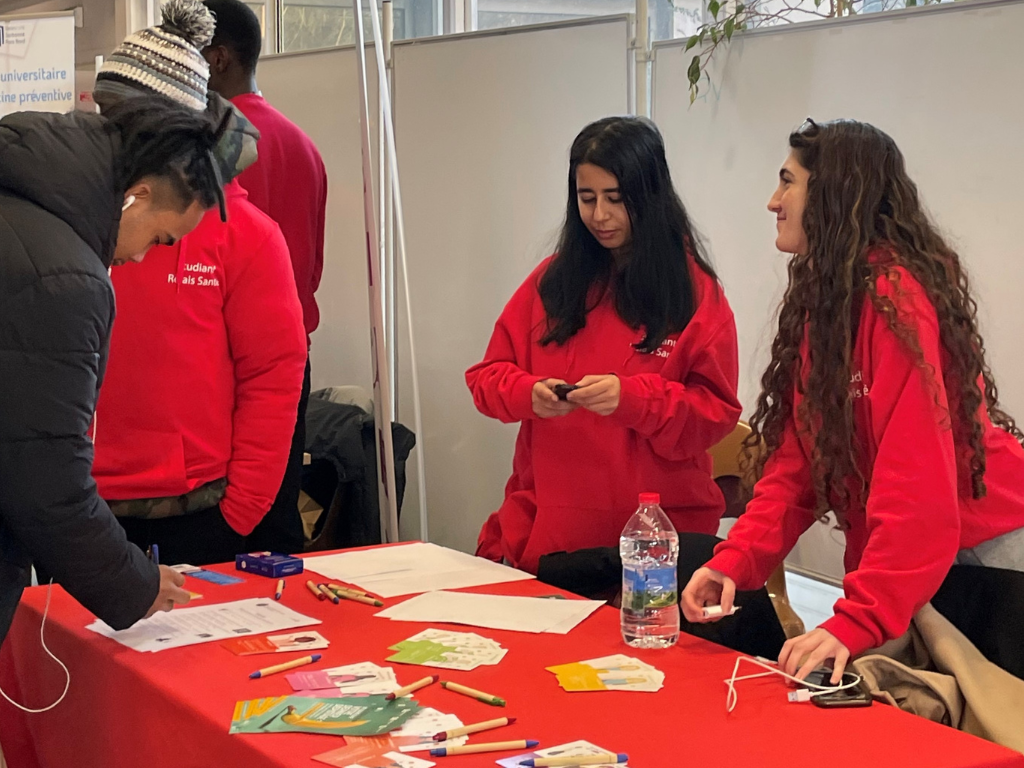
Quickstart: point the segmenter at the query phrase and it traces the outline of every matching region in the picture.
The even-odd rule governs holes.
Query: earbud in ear
[[[129,195],[125,200],[122,209],[122,213],[132,206],[136,201],[136,197],[133,195]]]

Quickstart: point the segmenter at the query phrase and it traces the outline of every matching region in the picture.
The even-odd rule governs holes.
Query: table
[[[1024,768],[1023,755],[880,704],[864,709],[824,710],[809,704],[788,704],[786,683],[776,678],[739,682],[739,703],[732,715],[725,712],[725,680],[731,673],[737,653],[686,635],[668,651],[634,651],[621,643],[616,610],[603,608],[568,635],[540,635],[467,628],[498,641],[510,651],[500,665],[467,672],[442,672],[442,677],[506,697],[509,706],[504,711],[431,686],[415,695],[422,704],[455,714],[468,723],[505,715],[519,717],[516,725],[476,739],[535,738],[545,747],[582,738],[629,755],[632,768],[673,768],[677,766],[756,766],[760,768],[846,768],[927,766],[931,768]],[[228,735],[234,701],[291,692],[283,676],[248,681],[247,674],[269,657],[237,657],[215,643],[142,655],[83,629],[93,617],[58,587],[54,587],[46,634],[49,646],[71,669],[71,688],[65,701],[49,714],[27,715],[0,701],[0,740],[10,768],[268,768],[321,766],[310,757],[341,746],[337,737],[303,734]],[[316,629],[332,641],[317,669],[369,660],[386,666],[387,648],[429,626],[374,618],[375,607],[344,601],[339,605],[317,601],[303,586],[306,576],[289,577],[282,603],[325,622]],[[39,647],[39,629],[47,588],[27,589],[0,657],[0,685],[20,702],[37,707],[49,703],[63,687],[63,674]],[[544,667],[622,652],[633,654],[667,673],[665,688],[657,694],[622,692],[566,693]],[[244,583],[224,587],[189,579],[187,586],[211,603],[272,594],[275,581],[248,574]],[[549,595],[558,591],[534,581],[469,589],[496,594]],[[435,758],[441,768],[492,767],[498,754]],[[430,673],[425,668],[396,666],[399,682],[408,683]],[[235,573],[231,565],[216,569]]]

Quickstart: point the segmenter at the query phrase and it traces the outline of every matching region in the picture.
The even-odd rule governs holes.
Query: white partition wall
[[[1024,326],[1020,297],[1024,291],[1024,244],[1019,225],[1024,207],[1024,152],[1019,144],[1024,108],[1020,81],[1024,67],[1018,32],[1024,25],[1024,2],[977,2],[869,16],[837,23],[810,24],[737,36],[712,69],[713,86],[690,108],[686,72],[691,56],[677,43],[656,47],[653,90],[653,115],[665,136],[674,178],[699,227],[706,234],[738,321],[741,358],[741,400],[750,413],[766,361],[773,313],[785,283],[784,258],[774,251],[774,219],[764,208],[775,187],[778,168],[787,153],[787,134],[809,116],[819,120],[847,117],[871,122],[891,134],[903,151],[927,206],[966,262],[979,298],[982,329],[1006,409],[1024,419],[1024,359],[1019,352]],[[839,541],[820,525],[811,531],[795,552],[791,562],[833,576],[841,574]]]
[[[551,250],[565,208],[568,148],[584,124],[609,114],[624,114],[628,108],[628,20],[623,16],[588,23],[441,38],[397,44],[394,50],[396,130],[404,200],[415,339],[420,365],[424,433],[417,440],[425,448],[431,540],[472,552],[482,522],[500,503],[510,470],[516,426],[503,426],[477,413],[463,379],[465,369],[482,358],[495,321],[516,288]],[[412,422],[407,340],[402,319],[398,417],[406,424]],[[402,529],[415,536],[416,498],[407,491]]]
[[[362,208],[363,203],[358,101],[359,91],[354,46],[321,51],[265,57],[258,66],[258,84],[265,98],[309,134],[321,152],[328,173],[329,185],[323,278],[316,295],[321,317],[319,326],[312,336],[311,363],[312,388],[357,384],[372,393],[365,231]],[[376,143],[378,114],[375,55],[368,45],[365,57],[370,88],[371,135]]]

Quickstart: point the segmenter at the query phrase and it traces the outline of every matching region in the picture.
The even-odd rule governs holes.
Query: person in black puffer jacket
[[[151,245],[183,237],[222,196],[220,178],[212,155],[219,129],[210,118],[159,96],[131,99],[105,115],[17,113],[0,120],[0,642],[5,638],[34,561],[94,614],[119,630],[148,615],[189,600],[180,575],[151,561],[126,540],[123,530],[97,492],[91,473],[93,451],[89,428],[105,364],[115,304],[107,267],[141,258]]]

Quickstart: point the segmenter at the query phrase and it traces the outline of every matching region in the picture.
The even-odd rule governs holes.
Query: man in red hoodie
[[[112,275],[119,309],[111,340],[110,362],[96,412],[94,478],[133,542],[143,547],[158,544],[165,562],[201,565],[229,560],[249,548],[244,541],[270,509],[284,476],[307,354],[301,312],[285,240],[276,224],[246,200],[246,192],[233,180],[225,188],[226,224],[217,210],[209,213],[191,234],[179,241],[157,241],[144,262]],[[163,25],[131,35],[109,58],[98,76],[95,96],[102,109],[118,100],[154,90],[199,109],[206,105],[207,65],[199,50],[212,36],[213,19],[199,0],[174,0],[164,7]],[[247,128],[226,139],[239,145],[233,164],[219,168],[224,179],[232,178],[255,158],[255,132],[238,111],[212,93],[210,106],[224,109]]]
[[[320,283],[323,266],[327,189],[327,175],[321,156],[313,142],[302,130],[264,100],[257,88],[255,75],[262,42],[262,30],[254,12],[242,0],[204,0],[216,18],[216,30],[213,39],[203,52],[210,66],[210,88],[234,103],[257,128],[261,134],[258,161],[239,176],[238,181],[248,193],[250,202],[278,223],[288,245],[308,338],[319,324],[319,311],[314,295]],[[303,541],[302,522],[297,510],[305,437],[305,414],[310,388],[310,372],[308,362],[285,479],[273,507],[253,535],[253,547],[261,549],[298,549]]]

